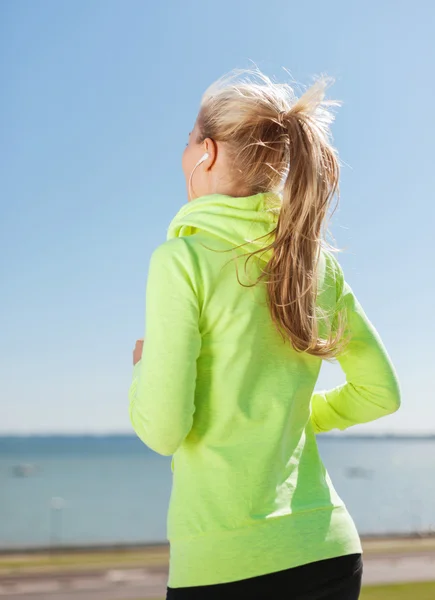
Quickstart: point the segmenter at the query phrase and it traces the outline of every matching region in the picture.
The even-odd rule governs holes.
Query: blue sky
[[[285,0],[153,2],[134,0],[3,0],[0,5],[0,432],[85,432],[128,431],[127,394],[131,373],[131,350],[135,340],[143,335],[144,295],[148,263],[152,250],[164,240],[168,223],[187,198],[179,161],[203,91],[213,80],[235,67],[247,67],[251,59],[268,74],[285,79],[284,66],[295,80],[307,85],[315,74],[326,73],[337,78],[331,94],[344,102],[333,131],[343,162],[341,205],[331,229],[344,252],[340,259],[348,280],[384,340],[401,378],[404,406],[398,414],[363,430],[392,431],[435,431],[435,400],[433,390],[434,207],[433,143],[435,132],[432,105],[435,96],[433,27],[435,7],[434,3],[392,1],[355,3],[342,0],[299,2]],[[338,366],[323,369],[318,388],[343,382]]]

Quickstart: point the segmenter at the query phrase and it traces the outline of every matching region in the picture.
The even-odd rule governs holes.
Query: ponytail
[[[338,191],[339,177],[339,164],[335,151],[329,142],[329,126],[333,115],[326,109],[324,101],[325,81],[319,81],[310,89],[286,112],[280,113],[278,119],[288,133],[288,154],[289,166],[283,189],[281,209],[276,229],[273,255],[266,268],[269,306],[272,318],[279,331],[290,339],[294,348],[324,358],[334,358],[342,349],[344,328],[343,315],[336,315],[335,328],[330,322],[328,339],[319,339],[319,320],[328,318],[316,304],[317,292],[317,269],[320,256],[322,227],[325,222],[330,202]]]

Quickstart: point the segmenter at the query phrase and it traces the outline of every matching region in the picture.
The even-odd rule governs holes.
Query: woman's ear
[[[207,172],[212,169],[217,159],[218,151],[218,147],[215,141],[210,138],[206,138],[204,141],[204,145],[205,151],[208,155],[208,158],[204,162],[204,167]]]

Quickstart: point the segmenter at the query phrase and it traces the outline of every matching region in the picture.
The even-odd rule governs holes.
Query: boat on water
[[[32,475],[36,473],[37,469],[36,465],[29,463],[22,463],[13,466],[11,472],[12,470],[12,475],[15,477],[27,477]]]

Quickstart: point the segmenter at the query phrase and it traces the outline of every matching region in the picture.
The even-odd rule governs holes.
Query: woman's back
[[[290,513],[299,509],[291,501],[298,478],[299,464],[293,457],[310,454],[309,464],[302,462],[300,467],[312,469],[311,498],[301,491],[299,510],[329,505],[329,493],[313,494],[313,485],[326,492],[324,474],[313,445],[314,437],[310,423],[310,399],[321,365],[320,358],[296,352],[289,343],[284,344],[269,316],[265,286],[247,287],[239,284],[236,268],[242,283],[248,283],[248,276],[257,279],[260,267],[254,262],[245,275],[243,255],[247,246],[238,251],[239,261],[229,251],[245,242],[249,233],[256,238],[270,230],[275,220],[265,205],[265,196],[259,195],[248,199],[216,198],[204,200],[200,212],[209,210],[207,231],[202,230],[178,240],[186,245],[191,258],[192,280],[198,292],[200,317],[201,349],[198,357],[193,426],[174,460],[176,479],[178,462],[183,462],[183,480],[189,473],[190,481],[184,482],[173,498],[182,506],[189,506],[190,519],[186,514],[181,534],[204,533],[211,530],[228,530],[249,525],[271,517]],[[190,213],[181,219],[195,225],[197,212],[194,203],[189,205]],[[329,275],[329,300],[335,304],[335,286],[331,269]],[[174,229],[178,234],[181,228],[177,225]],[[178,515],[174,527],[178,529]],[[199,507],[192,511],[192,505]]]
[[[265,285],[248,285],[262,267],[260,262],[252,261],[245,272],[246,248],[233,249],[272,230],[276,217],[270,206],[271,196],[259,195],[241,199],[215,195],[196,200],[183,208],[169,228],[168,241],[156,250],[151,261],[147,295],[147,337],[140,375],[132,393],[131,416],[137,433],[149,446],[164,454],[173,454],[174,482],[169,517],[172,563],[170,584],[180,586],[216,583],[270,572],[272,568],[287,568],[344,554],[360,552],[359,540],[351,520],[336,493],[319,458],[311,416],[313,391],[321,366],[321,358],[297,351],[281,337],[269,317]],[[339,266],[331,254],[322,250],[318,271],[319,305],[327,315],[335,312],[342,284]],[[370,364],[381,365],[384,353],[362,311],[358,312],[359,329],[353,334],[372,338]],[[366,416],[369,421],[382,410],[391,412],[390,391],[393,371],[388,380],[383,379],[385,408],[366,400]],[[246,549],[262,548],[259,562]],[[198,562],[202,569],[191,569]]]

